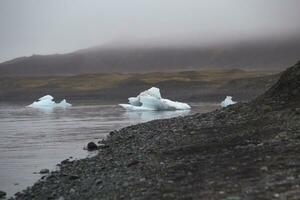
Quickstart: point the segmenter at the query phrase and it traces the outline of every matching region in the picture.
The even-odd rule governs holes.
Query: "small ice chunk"
[[[141,93],[136,97],[132,97],[128,98],[129,104],[118,104],[122,107],[129,111],[147,111],[166,110],[186,110],[191,108],[188,104],[174,101],[167,99],[162,98],[160,92],[159,88],[153,87]]]
[[[64,99],[59,103],[55,105],[58,107],[68,107],[73,106],[69,103],[66,103],[68,102]]]
[[[46,95],[38,99],[41,101],[44,100],[53,100],[54,98],[54,97],[50,95]]]
[[[230,96],[226,96],[225,100],[221,102],[221,107],[226,107],[230,105],[236,104],[238,102],[232,101],[232,97]]]
[[[56,108],[64,108],[72,106],[69,102],[68,104],[64,98],[60,103],[56,103],[51,95],[47,95],[38,99],[38,101],[36,101],[26,107],[37,108],[43,108],[47,109]]]

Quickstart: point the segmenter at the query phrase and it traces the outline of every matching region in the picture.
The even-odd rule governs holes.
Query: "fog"
[[[129,0],[123,1],[115,0],[0,0],[0,62],[21,56],[28,56],[34,54],[47,54],[71,52],[78,49],[99,45],[126,43],[133,43],[145,45],[152,43],[177,44],[188,44],[207,45],[240,41],[243,40],[288,38],[300,34],[300,11],[300,1],[296,0],[181,0]]]

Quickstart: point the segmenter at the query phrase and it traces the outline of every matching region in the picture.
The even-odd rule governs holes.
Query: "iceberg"
[[[170,101],[172,100],[162,98],[160,93],[160,89],[155,87],[153,87],[141,93],[136,97],[132,97],[128,98],[129,104],[119,104],[120,106],[129,111],[151,111],[172,110],[187,110],[192,108],[188,105],[188,104],[180,102],[174,101]]]
[[[64,98],[60,103],[56,103],[51,95],[47,95],[38,99],[38,101],[36,101],[26,107],[37,108],[43,108],[47,109],[58,108],[64,108],[72,106],[69,102],[68,104],[67,102]]]
[[[226,107],[230,105],[236,104],[238,102],[232,101],[232,97],[230,96],[226,96],[225,100],[221,102],[221,107]]]

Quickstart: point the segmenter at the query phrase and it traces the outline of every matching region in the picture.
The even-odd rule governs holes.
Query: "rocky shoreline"
[[[300,63],[284,72],[278,83],[263,95],[249,103],[241,103],[209,113],[154,121],[127,127],[120,130],[111,132],[106,140],[100,142],[99,152],[95,157],[72,161],[66,160],[60,163],[60,170],[49,173],[31,187],[19,193],[12,199],[23,200],[35,199],[39,200],[50,199],[64,200],[129,199],[225,199],[229,200],[248,199],[300,199]]]

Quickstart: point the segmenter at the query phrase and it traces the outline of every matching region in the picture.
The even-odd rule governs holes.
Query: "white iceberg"
[[[69,102],[68,104],[64,98],[60,103],[56,103],[51,95],[47,95],[42,97],[37,101],[36,101],[26,107],[37,108],[43,108],[47,109],[58,108],[64,108],[72,106]]]
[[[162,98],[160,92],[159,88],[153,87],[141,93],[136,97],[132,97],[128,98],[129,104],[118,104],[122,107],[129,111],[150,111],[169,110],[184,110],[191,109],[191,108],[188,104],[174,101],[167,99]]]
[[[221,102],[221,107],[226,107],[230,105],[236,104],[238,102],[232,101],[232,97],[230,96],[226,96],[225,100]]]

